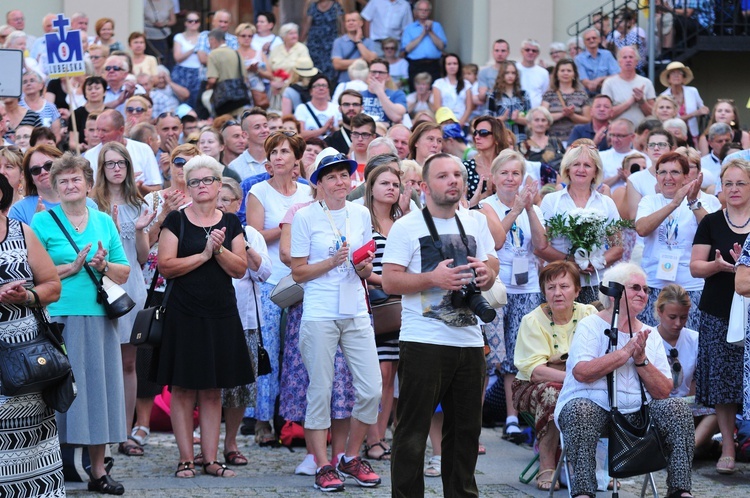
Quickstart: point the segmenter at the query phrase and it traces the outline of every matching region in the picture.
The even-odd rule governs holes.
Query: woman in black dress
[[[196,401],[201,405],[201,449],[204,457],[203,472],[220,477],[233,477],[235,473],[216,460],[221,420],[221,390],[251,383],[253,379],[251,363],[236,302],[232,278],[242,278],[247,266],[242,226],[236,215],[222,212],[215,207],[220,188],[222,167],[213,157],[197,156],[188,161],[184,168],[186,183],[192,198],[192,204],[183,210],[170,213],[162,225],[158,256],[159,272],[170,280],[165,296],[166,312],[157,383],[172,387],[171,419],[180,455],[176,477],[186,478],[195,476],[194,465],[192,412]]]

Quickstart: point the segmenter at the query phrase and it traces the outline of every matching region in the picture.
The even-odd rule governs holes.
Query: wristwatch
[[[104,269],[102,271],[103,274],[105,274],[109,271],[109,267],[108,263],[105,263]]]
[[[637,367],[644,367],[649,365],[650,363],[648,359],[646,358],[643,363],[635,363],[634,365]]]
[[[223,246],[219,246],[219,249],[213,252],[214,255],[218,255],[224,252],[224,247]]]

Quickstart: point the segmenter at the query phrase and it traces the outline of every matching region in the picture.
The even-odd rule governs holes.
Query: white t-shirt
[[[644,77],[637,75],[632,80],[628,81],[624,80],[620,75],[615,75],[606,79],[603,84],[601,93],[610,97],[616,106],[626,101],[632,96],[634,88],[644,87],[644,98],[647,100],[655,99],[655,91],[652,82]],[[646,117],[638,106],[638,103],[634,103],[629,108],[619,115],[614,117],[629,119],[636,127]]]
[[[368,316],[368,311],[364,289],[350,259],[345,263],[320,276],[305,283],[304,301],[302,321],[327,321]],[[333,256],[340,246],[340,239],[334,231],[330,221],[320,202],[314,202],[296,212],[292,224],[291,247],[291,256],[297,258],[308,257],[308,264],[314,264],[325,260]],[[345,238],[350,250],[350,258],[352,253],[372,240],[372,224],[368,208],[347,201],[344,209],[328,211],[338,232]]]
[[[314,130],[319,128],[326,123],[327,119],[334,118],[334,127],[338,127],[338,120],[337,116],[339,113],[338,105],[328,101],[326,109],[322,111],[309,102],[310,103],[298,105],[294,113],[295,118],[302,123],[305,130]],[[317,123],[310,111],[311,108],[321,125]],[[327,135],[321,135],[319,138],[323,139]]]
[[[298,183],[295,193],[289,196],[284,196],[271,186],[267,180],[251,186],[250,194],[256,197],[264,207],[264,229],[277,228],[286,213],[292,205],[312,200],[310,186]],[[290,273],[290,269],[279,259],[279,239],[267,244],[268,251],[273,267],[271,275],[266,279],[267,283],[275,285],[284,277]]]
[[[442,106],[447,107],[452,110],[455,115],[460,120],[466,110],[466,94],[471,92],[471,84],[468,80],[464,80],[464,86],[460,93],[457,94],[456,90],[456,86],[451,84],[447,78],[440,78],[433,83],[433,87],[438,89],[441,94],[441,98]]]
[[[698,344],[699,336],[698,332],[684,327],[681,331],[675,347],[673,348],[667,341],[663,340],[663,345],[665,349],[666,357],[670,366],[671,378],[677,377],[678,387],[670,392],[670,397],[685,397],[689,395],[690,390],[697,362]],[[681,367],[680,372],[674,372],[672,366],[674,362],[668,353],[672,349],[676,349],[679,353],[677,359]]]
[[[500,263],[500,276],[509,294],[533,293],[540,292],[538,277],[538,260],[534,253],[534,249],[531,234],[531,228],[528,213],[525,208],[516,219],[512,229],[507,234],[504,246],[497,252]],[[494,209],[501,221],[506,217],[512,206],[507,206],[500,201],[496,194],[482,201]],[[513,266],[515,262],[517,270],[524,268],[515,260],[522,259],[527,260],[527,273],[528,283],[521,285],[512,285]],[[542,211],[538,206],[534,205],[533,210],[542,224],[544,217]]]
[[[402,326],[399,340],[457,347],[484,347],[481,330],[476,317],[468,308],[455,309],[450,304],[450,292],[436,287],[417,293],[404,295],[402,299]],[[406,268],[407,273],[424,273],[432,271],[443,259],[433,243],[421,211],[412,211],[395,222],[390,232],[382,260],[384,264],[395,264]],[[468,238],[470,253],[485,262],[489,256],[495,256],[494,243],[487,227],[486,218],[471,215],[468,210],[459,210],[457,214]],[[433,218],[442,246],[442,251],[446,258],[454,259],[454,265],[466,265],[466,249],[461,240],[455,218],[447,219]]]
[[[586,398],[608,411],[610,407],[606,375],[590,383],[584,383],[577,380],[573,374],[574,368],[580,361],[590,361],[605,355],[609,345],[609,338],[603,333],[611,324],[597,315],[591,315],[584,318],[578,323],[569,352],[566,375],[557,403],[554,414],[556,424],[562,409],[571,399]],[[625,365],[617,369],[617,407],[623,413],[633,413],[641,408],[641,395],[639,377],[634,361],[631,357]],[[671,379],[671,374],[661,337],[654,327],[644,326],[644,329],[651,329],[646,344],[646,357],[666,377]],[[618,335],[618,349],[622,349],[630,339],[629,333],[620,331]],[[646,397],[649,401],[653,398],[646,389]]]
[[[234,279],[232,280],[237,298],[237,305],[244,331],[245,330],[254,330],[258,328],[258,318],[260,314],[256,312],[256,306],[260,306],[261,300],[260,289],[256,282],[263,282],[270,276],[272,269],[272,263],[267,248],[265,240],[258,230],[249,225],[245,227],[246,239],[250,247],[257,251],[261,257],[261,263],[257,271],[247,269],[244,276],[240,279]]]
[[[283,43],[282,38],[277,35],[273,33],[263,37],[256,33],[253,37],[251,43],[251,48],[256,51],[262,51],[263,47],[266,43],[271,42],[269,48],[269,52],[274,48],[279,45]]]
[[[689,269],[693,242],[698,225],[694,212],[689,209],[686,197],[676,210],[660,224],[658,228],[643,238],[644,248],[641,265],[647,276],[647,283],[651,288],[662,289],[670,283],[677,283],[689,291],[698,291],[704,288],[704,278],[693,278]],[[657,211],[670,203],[672,199],[666,199],[662,193],[644,196],[639,203],[635,221],[645,217]],[[679,262],[675,281],[656,278],[660,264],[660,260],[665,253],[672,253],[679,254]],[[722,208],[717,198],[709,194],[701,193],[698,198],[707,212],[712,213]]]
[[[151,186],[163,184],[162,176],[153,151],[149,146],[141,142],[129,139],[126,139],[126,148],[131,157],[134,172],[136,175],[136,180],[143,180],[145,185]],[[102,144],[100,144],[84,153],[84,158],[88,160],[93,170],[94,178],[96,178],[98,163],[98,159]],[[138,173],[143,174],[137,177]]]
[[[631,174],[628,180],[634,188],[641,196],[652,195],[656,193],[656,189],[657,181],[655,176],[647,169]]]
[[[558,214],[564,214],[572,210],[577,208],[567,189],[566,188],[546,195],[543,199],[541,205],[541,209],[544,214],[544,220],[546,221]],[[621,219],[615,203],[610,197],[602,195],[597,190],[592,190],[591,194],[584,209],[590,209],[599,211],[604,214],[609,222]],[[571,248],[571,242],[566,238],[560,237],[556,237],[550,240],[550,245],[555,249],[567,255]],[[581,274],[580,278],[582,286],[598,286],[600,281],[601,269],[598,274],[594,273],[590,275]]]
[[[541,105],[543,95],[547,90],[549,86],[550,75],[547,70],[535,64],[531,67],[526,67],[520,63],[516,65],[519,74],[521,87],[528,93],[530,100],[532,109]]]
[[[651,166],[651,161],[647,155],[633,149],[627,151],[623,153],[619,153],[613,147],[599,153],[603,166],[603,178],[609,178],[616,175],[621,168],[623,159],[627,156],[635,152],[642,155],[646,160],[646,166],[647,168]],[[626,183],[620,179],[610,188],[612,192],[622,187],[625,187]]]
[[[712,152],[709,153],[701,158],[701,171],[704,175],[704,184],[706,184],[706,177],[707,173],[711,175],[713,179],[716,184],[720,183],[718,179],[720,178],[721,171],[722,165],[717,156]],[[709,186],[714,183],[708,183]]]
[[[197,45],[197,40],[195,45],[186,39],[183,33],[179,33],[174,36],[174,43],[179,44],[181,49],[183,53],[191,50]],[[197,53],[193,53],[181,62],[175,65],[194,69],[197,68],[201,68],[201,64]]]

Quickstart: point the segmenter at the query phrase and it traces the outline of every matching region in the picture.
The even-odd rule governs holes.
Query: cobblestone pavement
[[[199,470],[195,479],[179,479],[172,477],[179,456],[172,434],[156,433],[151,436],[144,457],[128,457],[116,453],[116,446],[112,447],[115,463],[111,476],[123,483],[126,489],[125,497],[173,498],[184,497],[199,498],[244,497],[277,498],[294,496],[298,498],[324,496],[321,492],[313,490],[313,477],[293,475],[294,469],[304,456],[304,448],[261,448],[254,444],[252,437],[239,436],[240,449],[249,459],[249,466],[233,467],[238,477],[224,479],[206,475]],[[490,429],[484,428],[481,441],[487,448],[487,454],[479,457],[477,467],[477,480],[481,497],[499,498],[542,497],[549,495],[533,486],[520,483],[518,476],[533,456],[532,449],[514,445],[501,439],[502,429]],[[741,497],[750,496],[750,464],[737,463],[738,472],[731,476],[720,476],[714,471],[715,461],[698,461],[694,463],[693,492],[696,497],[707,498]],[[363,489],[354,484],[347,484],[345,492],[338,495],[374,498],[390,497],[390,471],[388,462],[373,461],[373,469],[383,477],[383,484],[376,488]],[[633,498],[640,495],[641,478],[623,480],[620,498]],[[426,497],[442,497],[442,484],[440,478],[425,478]],[[68,496],[95,496],[86,490],[86,483],[67,483]],[[655,476],[660,496],[666,495],[665,483],[666,473],[662,471]],[[555,493],[556,497],[568,496],[564,489]],[[610,496],[599,492],[598,497]]]

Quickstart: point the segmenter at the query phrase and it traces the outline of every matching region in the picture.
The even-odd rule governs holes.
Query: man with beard
[[[328,136],[325,140],[327,145],[332,147],[344,154],[348,154],[352,145],[351,136],[351,118],[361,112],[363,99],[361,94],[354,90],[346,90],[341,93],[338,100],[339,104],[339,110],[342,117],[342,125],[340,129]]]

